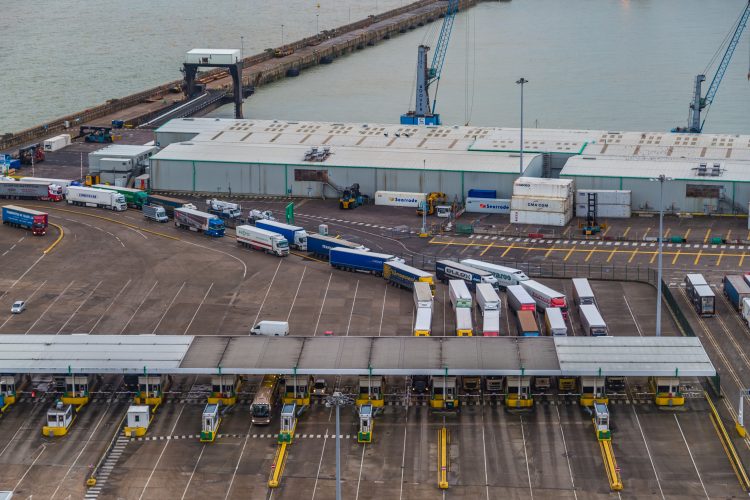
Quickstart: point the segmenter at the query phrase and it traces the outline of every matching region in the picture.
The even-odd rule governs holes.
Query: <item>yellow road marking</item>
[[[651,229],[651,227],[648,227],[645,232],[643,236],[645,237],[643,238],[647,237],[647,236]]]
[[[702,251],[699,251],[695,258],[694,263],[694,265],[697,265],[702,255]]]
[[[617,249],[613,249],[607,259],[607,263],[608,261],[609,263],[617,251]]]
[[[687,240],[688,237],[692,229],[693,228],[688,228],[685,234],[684,235],[685,240]]]
[[[722,251],[719,256],[716,263],[716,266],[719,266],[723,257],[724,253],[723,251]]]
[[[508,246],[504,252],[502,253],[501,258],[506,256],[506,255],[509,251],[515,247],[515,245],[513,242],[512,244]]]
[[[572,247],[565,256],[564,261],[567,261],[572,254],[573,252],[577,250],[576,247]]]
[[[742,267],[746,254],[743,252],[740,258],[739,263],[739,267]]]
[[[658,251],[655,251],[652,256],[649,262],[651,264],[653,264],[655,259],[658,255]]]
[[[567,236],[572,228],[572,226],[568,226],[562,234],[565,238]],[[750,237],[749,238],[750,240]]]
[[[558,249],[553,246],[545,253],[544,258],[546,259],[553,251],[558,250]]]
[[[586,258],[585,257],[585,262],[588,262],[591,257],[595,251],[595,249],[591,249]]]
[[[631,226],[628,226],[624,232],[622,236],[625,237],[627,236],[631,229]]]
[[[610,231],[611,227],[611,226],[608,225],[606,229],[603,234],[603,236],[606,236],[609,231]]]
[[[494,243],[490,243],[480,254],[480,256],[483,256],[489,249],[493,247]]]
[[[638,249],[636,247],[632,252],[632,253],[628,261],[628,263],[632,262],[632,261],[637,253],[638,253]]]
[[[672,265],[676,264],[676,263],[678,259],[681,254],[681,251],[679,250],[677,250],[672,261]]]
[[[64,232],[63,228],[59,225],[54,223],[49,223],[47,224],[53,226],[58,229],[59,233],[60,233],[58,237],[48,248],[43,251],[43,254],[47,254],[56,247],[58,243],[62,240],[64,236]]]
[[[667,228],[663,236],[664,239],[666,240],[668,238],[671,231],[671,228]]]
[[[707,244],[707,242],[709,238],[711,233],[711,229],[709,227],[706,232],[706,234],[703,240],[704,245],[706,242]]]

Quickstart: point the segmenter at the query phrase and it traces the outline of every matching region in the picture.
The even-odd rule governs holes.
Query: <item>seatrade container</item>
[[[565,213],[559,213],[543,212],[523,210],[511,210],[510,215],[510,222],[516,224],[544,225],[562,227],[566,225],[572,218],[572,210]]]
[[[408,207],[417,208],[423,205],[426,201],[426,194],[424,193],[398,192],[390,191],[376,191],[374,197],[375,205],[391,206],[398,207]]]
[[[507,199],[494,199],[474,197],[466,198],[465,207],[466,212],[471,213],[483,213],[506,214],[510,214],[511,204],[511,200]]]
[[[513,196],[537,196],[546,197],[569,198],[574,195],[574,183],[572,179],[553,179],[529,177],[520,177],[514,182],[513,191]]]
[[[542,212],[550,212],[563,213],[569,211],[571,206],[570,199],[566,198],[538,197],[530,196],[513,196],[511,203],[511,209],[516,210]]]

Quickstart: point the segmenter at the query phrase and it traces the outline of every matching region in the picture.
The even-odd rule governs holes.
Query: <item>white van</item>
[[[287,336],[289,333],[289,326],[288,322],[282,321],[271,321],[265,320],[259,322],[256,326],[250,329],[250,334],[253,335],[278,336]]]

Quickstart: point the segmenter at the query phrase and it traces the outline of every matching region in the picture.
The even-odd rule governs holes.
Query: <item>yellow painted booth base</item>
[[[17,397],[16,399],[16,395],[5,395],[3,399],[6,407],[7,406],[10,405],[15,404]]]
[[[661,407],[665,407],[684,406],[685,398],[681,395],[675,395],[671,396],[664,394],[657,394],[655,397],[655,404]]]
[[[147,427],[125,427],[124,432],[125,436],[131,438],[136,437],[140,437],[145,435],[147,431]]]
[[[77,407],[76,410],[77,411],[88,403],[90,399],[89,396],[72,397],[64,396],[59,399],[64,404],[69,405]]]
[[[140,405],[157,406],[161,405],[163,401],[163,397],[147,397],[136,396],[134,399],[134,403]]]
[[[283,404],[290,404],[295,403],[299,406],[309,406],[311,398],[308,396],[300,398],[291,397],[285,395],[282,399]]]
[[[363,397],[359,397],[356,401],[356,406],[360,406],[364,404],[370,404],[374,407],[383,407],[384,405],[384,400],[382,399],[369,399],[365,396]]]
[[[214,397],[212,396],[207,398],[207,403],[210,404],[219,404],[219,403],[223,406],[231,406],[236,404],[237,400],[237,396],[227,397]]]
[[[515,409],[524,408],[529,408],[533,407],[534,403],[533,398],[519,399],[516,394],[510,394],[505,397],[505,404],[507,408]]]
[[[457,400],[453,400],[446,402],[441,399],[430,399],[430,407],[434,409],[439,409],[454,410],[458,408],[461,403]]]
[[[593,407],[595,403],[608,404],[609,400],[607,396],[596,398],[591,394],[585,394],[580,396],[579,403],[582,406],[589,407]]]
[[[56,427],[44,426],[42,432],[44,436],[51,437],[60,437],[65,436],[68,432],[70,428],[62,427]],[[72,426],[72,421],[71,424]]]

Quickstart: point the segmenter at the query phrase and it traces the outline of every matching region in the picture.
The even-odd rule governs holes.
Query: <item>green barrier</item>
[[[456,224],[456,232],[459,234],[473,234],[473,226],[470,224]]]

